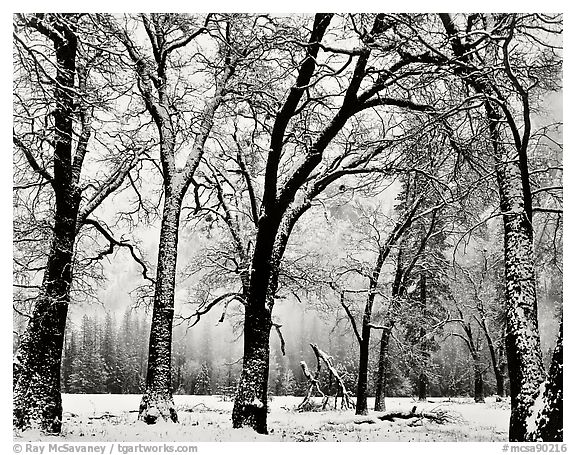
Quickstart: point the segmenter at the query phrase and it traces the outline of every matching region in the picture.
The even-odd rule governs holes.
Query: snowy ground
[[[426,403],[419,403],[410,398],[387,398],[387,411],[401,410],[408,411],[415,405],[421,410],[441,409],[449,411],[457,417],[458,422],[440,425],[429,421],[416,419],[360,424],[354,423],[358,418],[353,411],[297,412],[293,409],[302,401],[301,397],[272,397],[268,422],[270,435],[259,435],[249,429],[232,429],[231,414],[233,403],[218,396],[174,396],[179,413],[180,424],[160,423],[150,426],[137,420],[137,411],[141,395],[67,395],[63,397],[64,419],[62,435],[57,437],[46,437],[32,431],[14,435],[18,439],[33,441],[63,440],[72,441],[305,441],[506,441],[509,415],[509,403],[496,401],[489,397],[484,404],[476,404],[470,399],[454,399],[449,402],[442,398],[432,398]],[[372,411],[371,416],[379,415]]]

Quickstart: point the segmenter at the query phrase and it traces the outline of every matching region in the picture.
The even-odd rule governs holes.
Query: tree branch
[[[116,240],[98,221],[88,218],[83,220],[83,224],[92,226],[98,230],[106,239],[109,243],[109,248],[98,254],[97,260],[101,259],[107,255],[113,253],[115,247],[123,247],[128,248],[132,257],[142,268],[142,275],[145,280],[149,281],[155,285],[155,281],[152,277],[148,276],[148,267],[144,261],[136,254],[135,247],[126,241],[122,241]]]

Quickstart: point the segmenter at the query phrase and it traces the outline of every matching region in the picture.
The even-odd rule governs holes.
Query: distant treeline
[[[149,330],[148,317],[144,312],[126,311],[120,318],[108,312],[105,316],[85,315],[79,323],[68,325],[62,367],[62,389],[64,393],[102,393],[135,394],[143,393],[146,373]],[[242,338],[225,327],[214,327],[213,321],[207,318],[189,330],[184,324],[174,328],[173,371],[173,389],[176,394],[220,394],[232,397],[241,371]],[[283,328],[286,341],[286,355],[282,355],[279,341],[274,333],[271,342],[271,362],[269,386],[269,395],[304,395],[309,385],[301,370],[300,361],[305,361],[311,370],[315,371],[316,361],[308,342],[317,343],[329,352],[341,372],[349,390],[353,392],[357,376],[357,367],[354,340],[345,334],[345,328],[333,330],[329,325],[310,312],[305,312],[297,323],[287,324]],[[463,346],[456,341],[448,340],[433,356],[433,365],[430,372],[430,394],[438,396],[466,396],[471,393],[473,380],[467,354]],[[388,391],[388,396],[409,396],[416,393],[416,374],[397,346],[392,346],[393,354],[399,362],[393,362]],[[324,370],[321,377],[326,392],[334,393],[336,385]],[[488,375],[485,390],[488,395],[493,392],[494,385]],[[369,382],[369,395],[374,393],[374,381]],[[370,371],[374,374],[377,366],[372,364]]]

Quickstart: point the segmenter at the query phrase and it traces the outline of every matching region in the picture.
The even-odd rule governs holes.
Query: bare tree
[[[109,174],[93,182],[83,180],[86,169],[85,158],[97,145],[90,142],[94,135],[92,124],[94,111],[103,108],[106,98],[98,89],[94,75],[103,69],[101,57],[106,45],[106,37],[96,34],[81,14],[33,14],[15,16],[14,38],[18,59],[16,80],[25,81],[15,89],[17,100],[15,114],[15,125],[13,139],[16,154],[22,154],[39,181],[32,186],[49,189],[48,203],[51,220],[46,220],[50,230],[50,252],[44,256],[45,266],[32,266],[29,271],[43,270],[42,284],[33,287],[33,309],[17,352],[14,379],[14,424],[19,429],[36,428],[49,433],[57,433],[61,430],[62,410],[60,391],[60,370],[65,328],[74,276],[73,267],[75,263],[80,229],[84,226],[97,226],[110,236],[92,215],[108,196],[118,189],[138,159],[138,150],[123,155],[120,159],[109,156],[116,164]],[[17,182],[15,191],[28,191],[30,185]]]
[[[355,336],[359,344],[360,352],[359,357],[356,410],[357,415],[368,415],[367,396],[370,338],[372,328],[377,328],[388,332],[391,327],[383,326],[375,326],[372,320],[375,299],[380,287],[380,276],[385,262],[399,240],[415,219],[422,217],[422,213],[416,214],[422,198],[420,197],[415,200],[400,217],[384,241],[379,243],[377,257],[372,269],[368,275],[369,283],[367,289],[340,289],[340,301],[349,319],[354,331]],[[345,299],[346,293],[366,293],[366,299],[360,328],[358,328],[355,317]],[[377,231],[377,236],[380,237],[381,233]],[[363,274],[362,270],[358,270]]]
[[[539,85],[539,76],[517,65],[512,69],[511,44],[519,36],[538,44],[538,38],[530,32],[530,26],[543,21],[538,17],[510,15],[475,19],[471,16],[468,22],[473,30],[477,27],[488,32],[491,44],[497,47],[497,63],[504,67],[503,82],[494,82],[472,74],[472,68],[486,71],[487,67],[484,59],[464,49],[473,43],[459,37],[459,27],[450,15],[442,14],[440,18],[448,36],[453,55],[462,66],[456,69],[470,87],[485,98],[484,105],[499,186],[501,210],[504,220],[507,333],[506,339],[512,402],[509,437],[511,441],[521,441],[526,439],[526,424],[533,397],[543,379],[543,368],[538,330],[532,223],[534,210],[529,178],[528,154],[531,137],[531,89]],[[501,94],[506,88],[521,100],[520,119],[513,117],[511,102]],[[550,26],[544,27],[552,33],[559,33],[557,18],[549,18]],[[547,67],[553,71],[557,63],[552,61]],[[512,146],[508,145],[508,137],[513,137]]]
[[[420,22],[412,16],[395,16],[403,25],[398,27],[412,37],[417,48],[406,50],[415,60],[446,69],[460,80],[470,93],[466,102],[479,101],[478,110],[483,112],[490,155],[493,161],[499,189],[500,211],[504,221],[504,239],[507,325],[506,344],[511,387],[512,409],[509,438],[512,442],[525,440],[527,418],[536,392],[544,376],[538,328],[533,242],[533,215],[542,212],[561,212],[558,207],[537,207],[533,205],[529,157],[534,139],[532,118],[540,96],[558,89],[561,58],[558,51],[560,47],[558,36],[561,32],[561,16],[532,14],[474,14],[460,15],[440,14],[437,19],[431,17],[425,23],[435,28],[438,21],[445,38],[441,40],[424,32]]]
[[[148,371],[146,383],[146,391],[141,401],[139,418],[153,424],[159,417],[176,422],[178,418],[173,401],[171,387],[171,355],[174,296],[180,218],[183,200],[198,168],[214,123],[216,113],[223,101],[239,61],[248,49],[238,49],[230,36],[233,25],[231,18],[216,21],[214,34],[217,38],[215,54],[200,63],[208,68],[187,71],[207,72],[214,85],[213,93],[206,96],[203,108],[197,118],[192,120],[189,127],[184,126],[191,120],[183,118],[183,113],[173,111],[183,98],[188,103],[189,94],[182,79],[186,70],[174,56],[209,29],[211,14],[200,20],[202,25],[197,25],[195,17],[177,14],[142,14],[137,17],[127,18],[128,22],[143,29],[147,37],[146,48],[141,47],[126,25],[120,25],[115,17],[102,17],[102,23],[122,43],[137,76],[139,91],[147,111],[157,129],[163,184],[164,196],[149,347]],[[176,162],[177,154],[183,150],[187,155],[184,164],[179,167]],[[213,57],[216,63],[206,62]]]
[[[313,199],[339,178],[350,174],[370,172],[368,163],[384,150],[385,146],[364,147],[358,150],[347,149],[334,156],[324,155],[327,148],[349,120],[363,111],[381,106],[391,106],[426,112],[429,107],[407,99],[381,96],[381,92],[409,62],[396,61],[385,69],[378,69],[375,82],[370,82],[369,60],[372,53],[386,53],[391,48],[379,40],[391,26],[382,16],[351,18],[345,26],[352,29],[360,47],[351,49],[336,48],[322,43],[333,17],[331,14],[316,14],[307,42],[295,44],[304,51],[304,58],[295,69],[296,75],[288,94],[274,115],[265,169],[264,187],[253,254],[251,260],[249,292],[245,307],[243,370],[233,412],[233,424],[236,428],[248,425],[261,433],[267,433],[267,383],[269,364],[269,335],[271,326],[271,316],[278,284],[280,265],[294,225],[311,205]],[[341,73],[346,75],[345,88],[331,95],[324,94],[327,89],[324,79],[342,79]],[[339,70],[318,62],[335,55],[344,63]],[[354,68],[348,72],[344,71],[350,64],[352,58],[356,60]],[[306,141],[299,141],[299,134],[308,135]],[[316,131],[320,123],[315,119],[321,119],[325,126]],[[285,175],[279,188],[280,172]],[[357,24],[356,19],[362,20],[362,25]],[[370,84],[363,90],[362,84]],[[320,58],[320,52],[327,54]],[[292,151],[301,152],[295,156]]]

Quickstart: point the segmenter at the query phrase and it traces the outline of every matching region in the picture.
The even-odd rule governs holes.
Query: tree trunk
[[[244,333],[244,346],[243,367],[240,381],[235,399],[232,418],[234,428],[239,428],[250,425],[257,433],[268,434],[267,423],[268,402],[267,397],[269,366],[269,357],[270,353],[269,342],[271,326],[271,317],[268,308],[255,309],[255,306],[247,304],[245,310]]]
[[[232,418],[234,428],[250,426],[258,433],[267,434],[267,397],[270,349],[269,345],[271,325],[271,313],[277,288],[278,278],[278,269],[282,256],[283,248],[286,244],[287,236],[279,251],[274,255],[274,244],[280,223],[280,217],[267,215],[260,218],[258,232],[253,254],[251,266],[250,286],[245,305],[244,328],[244,345],[243,366],[240,381],[235,399]]]
[[[506,345],[510,380],[511,412],[509,436],[510,441],[525,441],[526,423],[535,394],[543,379],[543,367],[538,328],[536,295],[531,231],[524,214],[520,214],[504,216],[505,236],[505,259],[507,306],[507,328]]]
[[[145,393],[142,398],[138,418],[148,423],[155,423],[160,416],[166,421],[178,422],[178,419],[172,396],[171,377],[172,328],[174,309],[174,295],[177,255],[179,222],[182,198],[180,194],[174,194],[168,188],[166,191],[160,237],[153,311],[149,344],[148,364]]]
[[[490,103],[485,103],[492,145],[495,154],[497,182],[499,187],[500,205],[504,222],[504,232],[506,319],[507,324],[506,345],[510,383],[511,409],[509,440],[520,442],[525,441],[527,420],[539,386],[543,380],[544,372],[538,327],[535,272],[534,268],[533,235],[530,209],[525,206],[530,203],[525,200],[521,170],[517,158],[518,150],[506,146],[499,133],[500,115]]]
[[[375,403],[374,410],[377,411],[385,411],[386,409],[385,401],[388,376],[390,366],[389,361],[389,352],[390,334],[391,330],[383,330],[380,342],[380,347],[377,376],[376,381]]]
[[[359,363],[359,372],[357,388],[357,394],[356,415],[368,415],[367,398],[369,351],[370,340],[372,311],[380,275],[384,264],[389,255],[392,250],[392,246],[399,240],[405,231],[411,226],[415,214],[421,202],[421,198],[418,198],[407,211],[398,221],[389,236],[386,242],[379,247],[379,252],[378,257],[370,277],[370,287],[364,312],[361,339],[359,339],[360,352]],[[392,295],[397,295],[399,290],[399,281],[402,277],[397,270]],[[401,270],[399,254],[398,265]]]
[[[423,358],[425,370],[428,367],[430,356],[425,338],[426,332],[422,326],[420,329],[420,353]],[[427,392],[428,378],[425,371],[421,371],[418,379],[419,401],[427,401]],[[425,313],[427,304],[427,295],[426,276],[421,272],[419,284],[420,286],[420,303],[423,313]]]
[[[527,123],[526,110],[524,121],[524,139],[515,140],[514,146],[510,145],[510,138],[502,134],[500,128],[505,126],[508,120],[500,114],[500,107],[497,103],[487,100],[484,105],[487,116],[491,145],[494,154],[496,173],[499,188],[500,206],[504,222],[505,283],[507,332],[506,333],[506,345],[510,383],[511,411],[509,434],[509,441],[520,442],[525,441],[527,419],[539,386],[542,382],[544,373],[538,328],[536,289],[534,265],[532,218],[532,206],[527,158],[526,154],[530,130],[529,117]],[[465,54],[465,48],[459,40],[457,28],[448,14],[441,14],[441,19],[452,40],[452,47],[455,55],[466,62],[471,54]],[[466,81],[480,94],[494,96],[494,89],[484,78],[470,73],[467,69],[460,68],[456,71],[461,73]]]
[[[418,378],[418,395],[419,401],[426,401],[427,399],[427,388],[428,380],[427,375],[423,372],[421,372]]]
[[[474,399],[476,403],[484,403],[484,392],[483,387],[484,389],[483,376],[482,371],[475,369],[474,376]]]
[[[535,401],[528,427],[527,441],[563,442],[563,330],[561,321],[559,333],[555,350],[553,355],[547,380],[542,385],[538,396]]]
[[[60,382],[60,371],[66,321],[72,281],[72,271],[77,223],[81,192],[73,182],[72,163],[73,112],[74,106],[73,90],[76,68],[76,37],[70,33],[64,33],[64,38],[55,41],[57,68],[53,117],[55,136],[53,185],[56,203],[52,241],[40,292],[33,313],[19,347],[14,371],[13,422],[18,429],[32,428],[51,433],[59,433],[61,429],[62,409]]]
[[[481,325],[485,335],[487,342],[491,359],[492,364],[496,382],[496,392],[497,396],[502,397],[504,396],[504,378],[502,373],[494,344],[492,338],[485,321],[483,320]]]
[[[370,334],[368,326],[368,330],[363,329],[363,338],[360,344],[360,351],[358,373],[357,395],[356,410],[356,415],[368,415],[367,395],[368,375],[369,347],[369,338]]]
[[[60,433],[62,410],[60,388],[60,370],[67,312],[70,301],[70,292],[72,277],[73,250],[75,241],[76,217],[73,212],[57,216],[50,253],[43,281],[43,291],[39,297],[18,351],[14,383],[14,425],[21,429],[34,428],[50,433]]]
[[[496,392],[498,396],[503,397],[505,396],[504,383],[504,377],[501,371],[498,366],[494,369],[494,370],[496,382]]]

